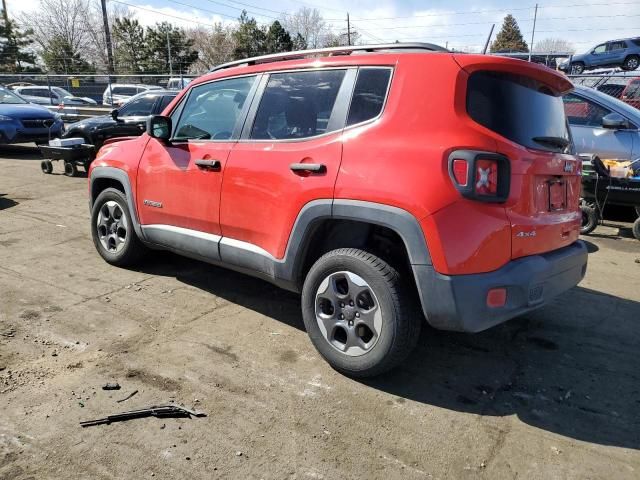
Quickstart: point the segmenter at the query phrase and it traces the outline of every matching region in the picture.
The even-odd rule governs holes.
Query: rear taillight
[[[505,156],[489,152],[468,150],[456,150],[450,154],[448,159],[450,176],[454,185],[464,197],[481,201],[492,202],[504,202],[508,198],[510,181],[510,162]]]

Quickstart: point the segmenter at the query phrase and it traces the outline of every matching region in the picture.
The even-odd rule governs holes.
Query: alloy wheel
[[[119,204],[113,200],[109,200],[103,204],[98,213],[96,224],[98,237],[103,248],[110,253],[118,253],[124,248],[128,232],[128,222],[126,214]]]
[[[349,356],[360,356],[371,350],[377,342],[382,328],[382,312],[377,298],[372,288],[363,278],[353,272],[345,271],[340,271],[331,274],[324,278],[317,289],[315,301],[315,313],[319,328],[324,338],[332,347]]]

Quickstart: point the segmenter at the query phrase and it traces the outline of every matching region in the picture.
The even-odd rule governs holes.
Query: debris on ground
[[[124,399],[117,400],[117,403],[121,403],[131,398],[138,393],[138,390],[134,390],[134,391],[130,393],[127,397],[123,398]]]
[[[118,390],[122,387],[116,382],[113,383],[109,382],[111,383],[107,383],[104,385],[102,387],[103,390]]]
[[[202,412],[197,412],[178,405],[170,404],[165,405],[152,406],[111,415],[99,419],[80,422],[81,427],[85,427],[106,424],[140,418],[150,417],[165,418],[173,417],[178,418],[204,417],[207,415]]]

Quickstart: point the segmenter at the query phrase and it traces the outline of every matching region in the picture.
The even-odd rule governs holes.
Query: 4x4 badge
[[[144,205],[157,208],[162,208],[162,203],[160,202],[144,199],[146,200],[143,201]]]

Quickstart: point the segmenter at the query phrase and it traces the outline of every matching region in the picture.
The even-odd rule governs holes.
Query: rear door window
[[[279,73],[271,74],[258,108],[250,135],[250,139],[274,139],[278,140],[307,138],[329,132],[328,125],[336,100],[341,85],[345,75],[346,70],[323,70]]]
[[[146,116],[151,115],[153,106],[156,100],[157,96],[151,94],[139,96],[140,97],[130,101],[120,108],[119,113],[120,116],[125,117]]]
[[[564,151],[565,147],[558,146],[570,140],[562,97],[553,93],[548,87],[532,78],[508,73],[485,71],[471,73],[467,87],[467,112],[474,121],[510,140],[528,148],[552,151]],[[545,137],[554,140],[541,142],[540,139]]]
[[[377,117],[381,112],[384,104],[391,75],[391,69],[387,68],[361,68],[359,70],[352,98],[347,121],[347,126],[357,124]]]

